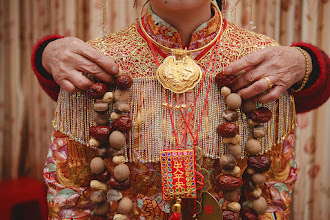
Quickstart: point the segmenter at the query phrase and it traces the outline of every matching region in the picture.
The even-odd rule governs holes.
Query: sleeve
[[[45,48],[50,42],[58,39],[63,38],[63,36],[57,35],[51,35],[43,38],[34,46],[32,55],[31,60],[32,67],[35,74],[39,82],[39,83],[45,92],[55,101],[57,100],[58,94],[60,90],[60,86],[56,83],[51,74],[48,73],[42,65],[42,54]]]
[[[330,95],[329,74],[330,76],[330,60],[328,55],[323,51],[317,47],[307,43],[302,42],[294,43],[293,42],[292,46],[296,46],[301,48],[307,52],[311,56],[312,62],[312,71],[307,82],[305,87],[302,91],[298,92],[290,92],[295,97],[296,109],[297,113],[301,113],[309,111],[314,109],[320,106],[327,101]],[[293,85],[294,88],[297,85]]]

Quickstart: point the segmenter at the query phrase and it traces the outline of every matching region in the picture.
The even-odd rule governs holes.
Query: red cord
[[[194,153],[197,144],[199,131],[201,126],[202,121],[202,117],[204,113],[205,108],[207,101],[208,95],[210,90],[211,84],[216,62],[216,59],[214,59],[213,67],[210,76],[209,84],[207,90],[200,119],[196,133],[194,137],[193,133],[190,128],[189,124],[192,118],[199,95],[202,89],[203,84],[210,65],[215,51],[217,55],[220,43],[220,35],[216,47],[216,51],[215,48],[212,51],[210,62],[209,62],[204,75],[201,82],[200,87],[197,94],[193,105],[192,109],[187,122],[186,118],[183,113],[182,109],[180,109],[180,111],[186,125],[186,126],[181,143],[179,146],[178,139],[178,135],[177,135],[174,123],[173,118],[165,89],[163,88],[164,93],[169,113],[173,130],[175,137],[176,141],[177,149],[181,149],[187,133],[188,133],[187,128],[189,131],[189,133],[194,141],[193,143],[194,149]],[[146,38],[153,53],[158,67],[160,66],[160,63],[154,49],[153,44],[149,38]],[[170,220],[180,220],[182,216],[178,213],[173,212],[172,217],[171,215]],[[202,178],[202,182],[198,181],[195,182],[198,183],[202,186],[199,188],[202,188],[204,184],[204,176],[196,171],[194,172],[200,176],[199,178]],[[195,214],[196,206],[196,199],[194,199],[194,206],[193,211]],[[178,104],[178,102],[176,96],[174,95],[175,102]],[[196,160],[195,162],[195,167],[196,165]]]

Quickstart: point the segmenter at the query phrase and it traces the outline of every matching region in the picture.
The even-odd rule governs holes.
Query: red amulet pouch
[[[162,196],[163,200],[172,200],[178,198],[186,198],[195,199],[197,196],[196,178],[195,161],[195,154],[193,149],[186,150],[168,150],[160,152],[160,157],[162,180]]]

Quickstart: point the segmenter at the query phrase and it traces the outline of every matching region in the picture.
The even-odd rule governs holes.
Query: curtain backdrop
[[[0,0],[0,142],[0,179],[27,175],[42,180],[42,171],[48,148],[50,135],[52,128],[52,120],[55,104],[41,89],[31,69],[30,60],[33,45],[43,36],[56,33],[66,36],[74,36],[86,40],[99,36],[101,23],[101,0]],[[251,15],[256,27],[256,32],[268,35],[284,45],[289,45],[294,41],[304,41],[313,43],[330,54],[330,3],[326,0],[227,0],[224,14],[227,19],[243,27],[248,27]],[[298,128],[296,134],[296,154],[299,170],[298,180],[293,195],[292,219],[330,219],[329,210],[329,152],[328,148],[330,129],[330,104],[328,102],[320,108],[305,114],[298,115]],[[108,0],[108,22],[109,32],[117,31],[134,21],[142,4],[141,0],[137,1],[137,7],[133,8],[134,0]]]

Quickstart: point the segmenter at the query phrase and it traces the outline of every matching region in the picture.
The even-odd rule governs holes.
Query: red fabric
[[[330,73],[330,60],[328,55],[318,48],[310,44],[302,42],[294,43],[293,42],[292,46],[297,46],[303,48],[301,49],[307,48],[313,52],[317,58],[317,61],[319,65],[319,76],[316,80],[314,84],[308,88],[296,93],[292,92],[295,98],[296,108],[297,113],[301,113],[309,111],[316,108],[320,106],[327,101],[330,95],[329,75]]]
[[[181,220],[181,214],[179,213],[173,212],[170,218],[170,220]]]
[[[46,189],[43,183],[39,181],[26,177],[21,177],[17,179],[12,179],[4,180],[0,182],[0,199],[1,197],[0,203],[1,219],[6,220],[13,219],[12,209],[19,204],[23,204],[27,207],[30,202],[37,201],[39,205],[40,209],[39,213],[42,220],[47,220],[48,212]],[[31,211],[37,211],[35,210],[23,210],[28,212],[26,213],[20,213],[26,217],[31,217]]]
[[[40,84],[43,89],[52,99],[56,101],[57,99],[60,88],[58,84],[52,78],[50,79],[46,78],[44,74],[50,74],[46,72],[46,70],[42,67],[41,60],[42,53],[40,50],[44,48],[44,44],[53,40],[63,38],[63,36],[57,35],[51,35],[43,38],[34,46],[32,55],[31,60],[32,67],[35,74]]]

